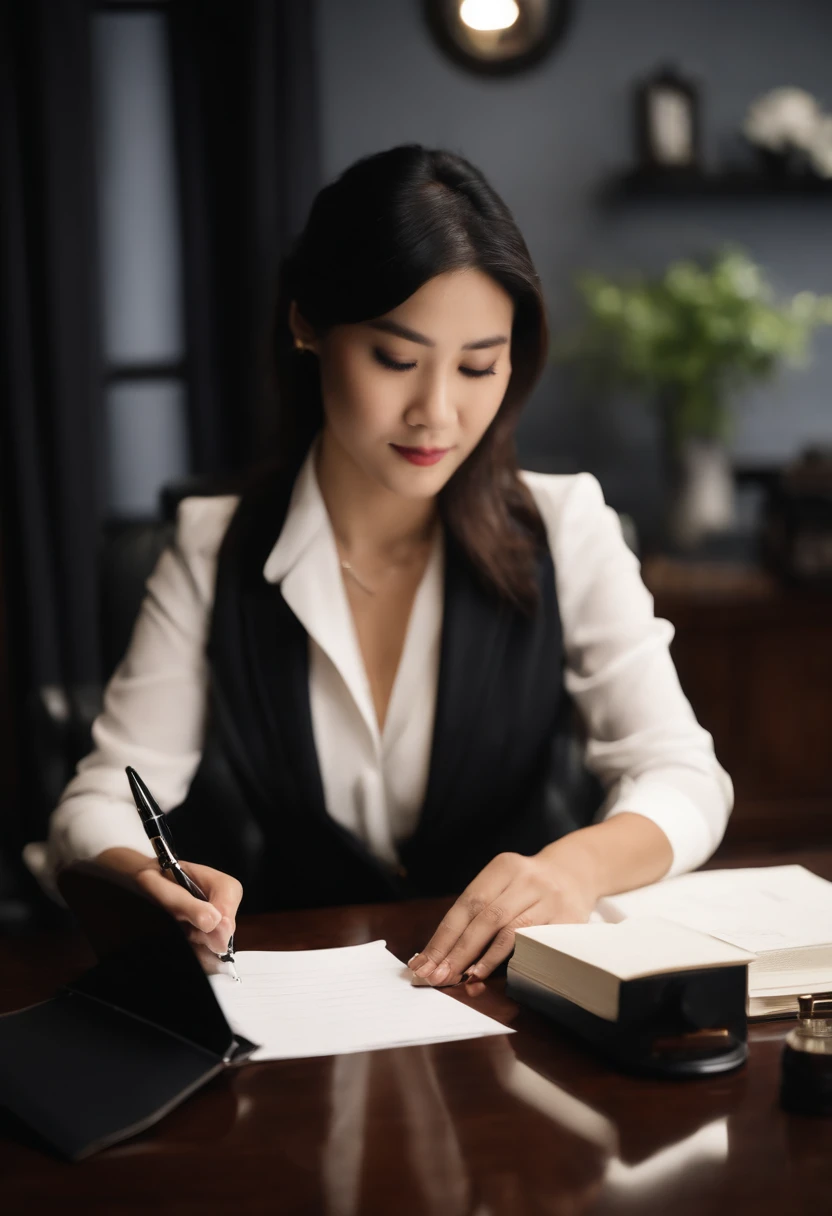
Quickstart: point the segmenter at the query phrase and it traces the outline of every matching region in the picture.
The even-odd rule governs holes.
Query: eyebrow
[[[368,327],[397,336],[409,341],[429,347],[435,347],[436,343],[427,337],[407,327],[389,319],[380,319],[375,321],[367,322]],[[507,343],[509,338],[504,335],[496,335],[464,344],[461,349],[466,350],[475,350],[489,348]]]

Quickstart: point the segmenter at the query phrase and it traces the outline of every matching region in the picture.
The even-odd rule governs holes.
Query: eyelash
[[[383,366],[391,370],[402,371],[410,370],[417,365],[413,363],[402,363],[392,360],[380,350],[376,348],[373,353],[377,361]],[[460,372],[470,378],[478,378],[488,375],[496,374],[496,362],[489,367],[483,370],[459,367]]]

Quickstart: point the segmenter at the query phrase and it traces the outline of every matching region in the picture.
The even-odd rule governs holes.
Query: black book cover
[[[580,1038],[610,1062],[626,1072],[675,1078],[709,1075],[737,1068],[748,1060],[746,1012],[747,965],[727,966],[677,971],[621,981],[617,1020],[603,1018],[541,985],[517,974],[508,966],[507,995],[530,1006]]]
[[[232,1033],[207,978],[179,923],[128,879],[89,862],[68,868],[57,880],[62,894],[78,919],[100,962],[44,1003],[0,1016],[0,1103],[64,1157],[75,1161],[152,1125],[228,1065],[243,1062],[257,1046]]]

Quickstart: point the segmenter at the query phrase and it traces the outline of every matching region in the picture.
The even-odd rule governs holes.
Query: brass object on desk
[[[832,1115],[832,992],[799,996],[798,1026],[787,1035],[783,1050],[780,1101],[783,1108],[794,1113],[825,1115]]]
[[[653,1039],[651,1049],[654,1055],[669,1055],[711,1052],[726,1045],[730,1037],[730,1031],[726,1028],[704,1028],[674,1035],[659,1036]]]

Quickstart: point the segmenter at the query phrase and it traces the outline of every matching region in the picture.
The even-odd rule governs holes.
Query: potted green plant
[[[636,388],[645,392],[660,412],[668,454],[674,469],[670,532],[675,543],[690,548],[708,533],[729,528],[733,519],[733,484],[727,447],[732,428],[732,398],[746,384],[772,377],[782,360],[797,365],[807,362],[810,335],[817,326],[832,323],[832,298],[805,291],[779,304],[760,269],[742,249],[724,249],[708,266],[689,260],[674,261],[660,277],[635,276],[617,279],[597,273],[583,273],[576,281],[587,313],[581,325],[553,350],[554,357],[576,361],[596,389]]]

